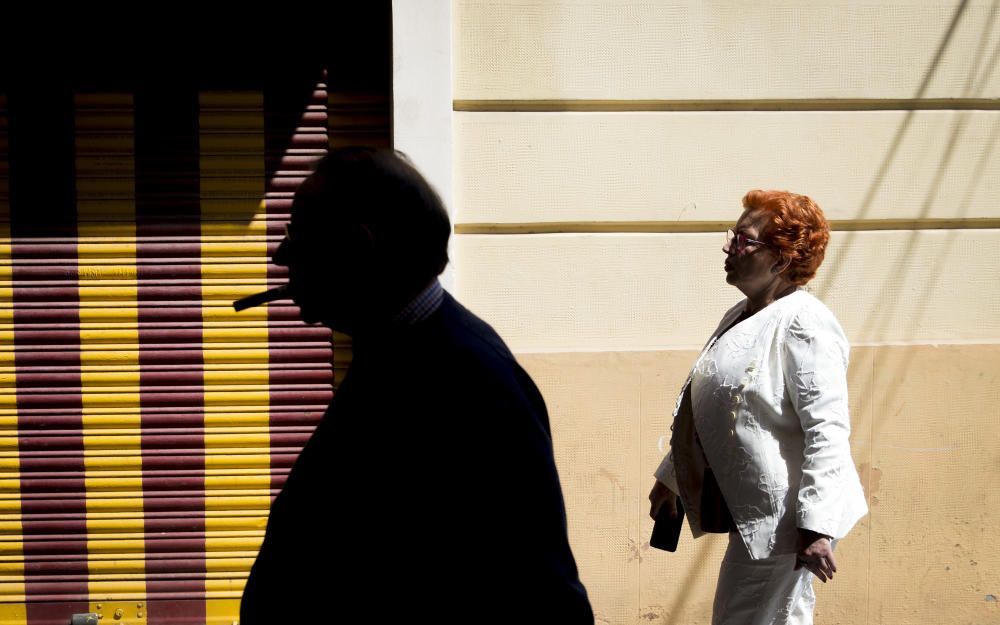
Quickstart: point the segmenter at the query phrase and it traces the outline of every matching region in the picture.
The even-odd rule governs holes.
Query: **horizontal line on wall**
[[[691,343],[693,344],[655,345],[638,348],[625,348],[609,344],[607,349],[596,349],[592,347],[582,348],[567,346],[532,348],[517,348],[512,350],[515,355],[565,355],[603,354],[607,353],[630,354],[658,352],[691,352],[695,357],[703,348],[705,343]],[[851,341],[851,348],[878,348],[949,347],[978,346],[995,348],[1000,346],[1000,339],[990,338],[978,338],[974,339],[924,339],[909,341]],[[733,302],[736,303],[742,296],[734,290]]]
[[[649,112],[734,111],[816,111],[941,110],[1000,110],[1000,99],[980,98],[926,98],[922,99],[774,99],[738,100],[612,100],[578,99],[459,99],[453,100],[453,110],[463,112]]]
[[[465,235],[478,234],[497,235],[520,234],[595,233],[713,233],[722,232],[734,226],[734,221],[573,221],[569,222],[499,223],[456,223],[454,229],[456,234]],[[942,219],[881,219],[859,220],[830,220],[831,230],[840,231],[923,230],[958,229],[1000,229],[1000,218],[970,218]]]

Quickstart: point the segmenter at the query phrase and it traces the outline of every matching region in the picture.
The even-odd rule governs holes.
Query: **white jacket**
[[[771,304],[718,337],[738,317],[746,304],[745,300],[728,311],[697,360],[676,404],[670,451],[654,475],[682,498],[695,539],[703,534],[698,514],[705,457],[709,462],[739,532],[751,556],[756,559],[797,551],[798,526],[841,539],[869,509],[850,453],[847,378],[849,344],[837,320],[825,305],[801,288]],[[695,431],[704,449],[704,459],[695,442]],[[690,402],[682,401],[690,385]]]

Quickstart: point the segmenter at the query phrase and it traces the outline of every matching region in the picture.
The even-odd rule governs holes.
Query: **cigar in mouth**
[[[286,284],[268,290],[263,292],[247,296],[233,302],[233,306],[236,312],[238,312],[278,300],[289,298],[288,285]]]

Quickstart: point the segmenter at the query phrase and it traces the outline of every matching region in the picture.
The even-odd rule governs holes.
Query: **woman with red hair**
[[[657,479],[650,494],[651,514],[676,518],[680,500],[695,538],[707,532],[728,532],[729,545],[721,567],[713,609],[713,625],[811,624],[814,601],[812,575],[826,583],[837,571],[833,547],[868,510],[850,451],[847,373],[849,344],[836,318],[824,304],[802,288],[815,274],[824,257],[830,230],[820,208],[808,197],[788,192],[753,190],[743,198],[744,211],[724,243],[726,280],[747,297],[727,312],[694,365],[676,405],[670,451],[655,473]]]

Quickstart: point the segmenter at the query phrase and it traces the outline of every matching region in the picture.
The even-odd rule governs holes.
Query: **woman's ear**
[[[772,272],[777,275],[779,275],[786,271],[789,267],[792,259],[789,255],[781,254],[778,260],[772,267]]]

